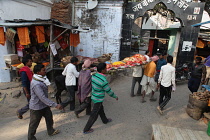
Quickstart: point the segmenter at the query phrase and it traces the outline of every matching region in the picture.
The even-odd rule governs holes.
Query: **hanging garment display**
[[[61,34],[61,29],[59,28],[55,28],[54,33],[55,38],[56,37]],[[56,39],[59,41],[64,38],[61,36]]]
[[[0,44],[3,45],[5,44],[5,38],[4,31],[3,27],[0,27]]]
[[[79,33],[75,34],[71,33],[70,36],[70,46],[77,47],[80,42],[80,40]]]
[[[11,28],[7,29],[6,34],[6,36],[7,40],[13,43],[14,43],[14,38],[16,33],[17,33],[14,29]]]
[[[63,39],[61,42],[60,40],[60,45],[63,50],[65,50],[68,46],[68,45]]]
[[[28,45],[32,42],[30,42],[29,31],[28,27],[20,27],[22,28],[17,28],[17,31],[20,42],[21,45]]]
[[[23,50],[25,47],[23,45],[22,46],[18,40],[16,43],[17,52],[18,56],[23,57]]]
[[[45,41],[45,37],[44,26],[35,26],[37,38],[38,43],[44,43]]]

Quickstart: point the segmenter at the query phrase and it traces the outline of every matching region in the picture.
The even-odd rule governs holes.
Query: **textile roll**
[[[35,26],[36,32],[38,43],[44,43],[45,41],[45,37],[44,26]]]
[[[72,34],[71,32],[70,37],[70,46],[72,46],[77,47],[80,42],[79,32],[78,34]]]
[[[20,27],[22,28],[17,28],[17,31],[20,42],[21,45],[28,45],[32,42],[30,42],[29,31],[28,27]]]
[[[0,44],[3,45],[5,44],[5,38],[4,31],[3,27],[0,27]]]

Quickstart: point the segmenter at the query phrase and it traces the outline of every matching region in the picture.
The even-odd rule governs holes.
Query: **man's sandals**
[[[50,136],[53,136],[60,133],[60,131],[59,130],[55,130]]]
[[[88,131],[82,133],[87,134],[94,132],[94,131],[95,130],[91,129]],[[110,118],[108,118],[108,122],[106,124],[113,121],[112,120],[111,118]]]
[[[23,116],[17,111],[16,113],[18,118],[21,119],[23,119]]]
[[[83,132],[84,134],[88,134],[94,132],[94,130],[92,129],[88,130],[90,131]]]

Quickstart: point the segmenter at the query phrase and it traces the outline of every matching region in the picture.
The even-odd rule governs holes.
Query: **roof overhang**
[[[72,26],[68,24],[62,23],[57,20],[53,19],[41,20],[43,19],[31,20],[25,20],[21,19],[18,19],[14,20],[7,20],[3,22],[0,22],[0,26],[7,27],[18,27],[29,26],[44,25],[52,25],[67,29],[76,29],[79,27],[75,26]]]

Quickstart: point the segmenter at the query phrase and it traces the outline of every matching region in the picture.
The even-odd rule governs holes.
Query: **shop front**
[[[56,71],[60,71],[63,70],[64,66],[61,62],[62,58],[64,58],[68,56],[73,55],[73,47],[77,46],[79,42],[79,32],[72,31],[78,27],[73,27],[67,24],[64,24],[56,20],[32,20],[34,21],[26,20],[15,20],[11,21],[5,21],[4,23],[0,23],[0,29],[1,34],[5,36],[6,40],[6,44],[8,52],[8,54],[4,56],[7,68],[11,70],[11,79],[13,79],[17,76],[15,71],[20,64],[23,57],[28,54],[32,55],[33,62],[37,64],[42,64],[47,67],[47,71],[53,78],[53,74],[56,74]],[[5,34],[4,32],[5,29]]]

